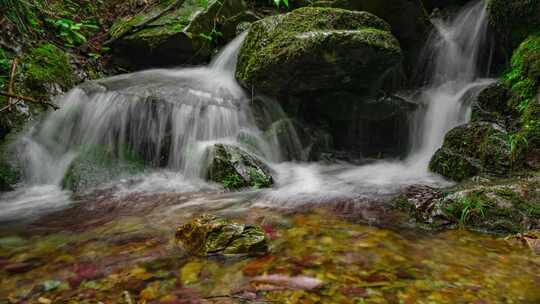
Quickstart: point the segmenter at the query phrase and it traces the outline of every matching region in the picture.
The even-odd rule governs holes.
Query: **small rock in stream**
[[[237,223],[211,215],[203,215],[177,228],[176,233],[176,239],[187,252],[200,256],[219,255],[257,255],[266,253],[268,250],[268,243],[267,238],[262,228],[256,225],[248,225]]]

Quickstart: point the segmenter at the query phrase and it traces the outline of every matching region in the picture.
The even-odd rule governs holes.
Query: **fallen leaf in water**
[[[323,285],[324,282],[318,279],[306,276],[296,276],[292,277],[285,275],[281,275],[276,274],[272,275],[268,275],[260,276],[253,278],[251,282],[255,284],[257,290],[264,290],[287,289],[297,289],[310,290],[315,289]]]
[[[183,266],[180,272],[181,274],[181,280],[184,285],[190,284],[194,283],[198,281],[199,275],[203,267],[202,263],[198,262],[189,262]]]

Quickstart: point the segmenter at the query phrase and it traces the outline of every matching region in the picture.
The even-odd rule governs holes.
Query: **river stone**
[[[239,54],[236,76],[240,83],[247,88],[254,89],[272,96],[301,94],[307,92],[350,88],[367,91],[373,88],[390,68],[394,68],[401,63],[402,55],[399,43],[390,31],[390,26],[381,19],[370,13],[331,8],[322,8],[304,7],[283,15],[267,17],[252,24]]]
[[[359,11],[365,11],[374,14],[389,23],[392,32],[399,41],[404,52],[406,67],[407,70],[412,72],[417,63],[419,55],[423,47],[431,26],[427,13],[423,7],[421,1],[415,0],[395,0],[391,1],[385,0],[328,0],[324,1],[314,1],[311,5],[316,6],[331,7]]]
[[[157,16],[175,0],[161,0],[157,5],[130,18],[118,21],[111,27],[109,34],[113,42],[112,46],[116,62],[137,67],[164,66],[171,66],[189,63],[201,63],[209,60],[216,46],[216,39],[225,33],[234,32],[238,23],[245,20],[241,19],[246,9],[246,5],[243,0],[209,0],[207,5],[202,5],[202,1],[194,0],[179,1],[178,5],[155,20],[148,23],[140,29],[136,29],[137,26]]]
[[[437,173],[454,180],[460,181],[478,174],[485,174],[499,176],[504,176],[509,172],[512,162],[510,145],[508,141],[508,134],[499,126],[491,123],[483,122],[475,122],[456,127],[446,134],[443,145],[435,154],[431,160],[429,166],[430,170]]]
[[[211,161],[207,171],[207,176],[209,180],[220,183],[226,188],[231,190],[235,190],[248,187],[259,188],[266,188],[273,185],[273,179],[271,175],[270,170],[261,160],[238,147],[224,144],[216,144],[211,149],[210,153],[211,157]]]
[[[234,255],[238,254],[247,255],[254,255],[263,254],[268,251],[268,245],[266,236],[261,227],[254,225],[248,225],[237,223],[211,215],[203,215],[177,228],[175,237],[182,247],[189,253],[200,256],[219,255]]]
[[[129,151],[122,151],[122,156],[119,156],[109,148],[102,146],[85,147],[72,162],[69,167],[62,181],[63,188],[76,192],[82,192],[100,185],[120,178],[124,176],[133,175],[142,172],[145,168],[144,161],[134,153]]]
[[[540,186],[540,180],[538,176],[524,179],[498,179],[494,181],[479,179],[459,184],[452,188],[443,190],[420,186],[414,186],[409,188],[404,195],[394,200],[400,209],[404,209],[410,212],[421,226],[437,229],[459,225],[472,229],[500,233],[513,233],[526,231],[530,229],[538,229],[540,225],[540,208],[537,203],[540,199],[540,192],[529,190],[536,189]]]

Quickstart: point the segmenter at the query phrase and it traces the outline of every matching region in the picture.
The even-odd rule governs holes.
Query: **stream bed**
[[[133,193],[119,195],[103,190],[78,197],[70,207],[28,222],[3,224],[0,229],[0,303],[7,303],[538,303],[540,299],[540,257],[527,248],[494,235],[482,234],[459,229],[440,232],[421,231],[407,224],[407,216],[370,201],[347,201],[287,209],[257,207],[257,191],[243,195],[210,191],[183,193]],[[266,255],[250,257],[221,257],[199,258],[185,255],[174,239],[175,228],[202,213],[213,213],[239,222],[261,224],[269,239],[270,251]]]

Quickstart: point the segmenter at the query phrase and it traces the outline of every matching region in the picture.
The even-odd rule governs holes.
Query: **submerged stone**
[[[209,180],[220,183],[226,188],[231,190],[235,190],[248,187],[259,188],[265,188],[273,186],[273,179],[270,170],[261,160],[247,152],[235,146],[221,144],[217,144],[212,147],[210,152],[211,161],[207,171],[207,176]]]
[[[238,254],[249,255],[265,254],[268,250],[267,238],[261,227],[253,225],[248,225],[237,223],[211,215],[203,215],[177,228],[175,238],[187,252],[200,256],[217,255],[234,255]]]
[[[226,0],[222,1],[212,0],[206,2],[194,0],[177,1],[163,0],[155,6],[126,20],[120,20],[113,25],[109,33],[114,42],[112,46],[117,62],[138,67],[143,67],[159,65],[177,65],[189,63],[198,63],[208,61],[216,46],[217,39],[229,32],[234,33],[237,24],[242,21],[242,17],[247,7],[243,0]]]
[[[282,94],[298,94],[315,91],[351,88],[366,91],[375,86],[389,69],[397,66],[401,61],[402,55],[399,43],[390,31],[390,26],[381,19],[367,12],[357,12],[340,9],[304,7],[284,15],[272,16],[253,23],[240,51],[236,74],[237,78],[246,88],[258,90],[269,95],[278,96]]]
[[[126,175],[132,175],[142,172],[145,168],[144,161],[134,153],[124,149],[120,154],[104,146],[95,146],[82,150],[79,154],[71,163],[62,181],[63,188],[76,192],[81,192],[100,185],[114,180]]]

